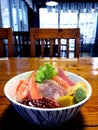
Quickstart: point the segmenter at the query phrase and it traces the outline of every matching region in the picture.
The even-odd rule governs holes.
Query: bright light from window
[[[40,27],[43,28],[48,28],[46,27],[51,28],[58,28],[58,13],[52,12],[47,12],[47,9],[45,8],[41,8],[40,11]]]
[[[52,10],[48,12],[48,9],[46,8],[40,8],[40,27],[45,28],[49,27],[50,28],[59,28],[57,27],[64,28],[75,28],[79,27],[80,28],[80,32],[82,35],[84,45],[85,44],[94,44],[95,40],[96,33],[97,19],[97,13],[93,12],[94,13],[80,13],[78,18],[78,13],[76,12],[66,12],[62,11],[59,13],[55,11],[55,8],[52,8]]]
[[[93,63],[93,67],[94,69],[98,69],[98,60],[95,58],[94,57]],[[98,71],[97,72],[98,74]]]

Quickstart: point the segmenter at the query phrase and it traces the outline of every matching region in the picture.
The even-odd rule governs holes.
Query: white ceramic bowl
[[[37,108],[31,107],[21,104],[16,101],[15,93],[16,89],[16,85],[17,83],[20,79],[24,79],[27,78],[28,74],[32,73],[31,72],[31,71],[27,72],[26,72],[18,75],[9,80],[5,85],[4,90],[5,95],[11,103],[17,112],[28,121],[32,123],[33,124],[40,125],[38,126],[51,127],[56,126],[62,123],[67,121],[74,116],[75,116],[82,106],[88,101],[91,96],[92,92],[92,89],[89,83],[83,78],[75,74],[69,72],[65,72],[69,77],[72,81],[76,82],[78,81],[82,81],[86,84],[88,92],[88,96],[82,101],[74,105],[66,107],[58,108],[49,109],[43,108]]]

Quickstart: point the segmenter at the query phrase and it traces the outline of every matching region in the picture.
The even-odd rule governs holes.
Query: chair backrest
[[[14,50],[13,41],[13,37],[12,28],[0,28],[0,57],[6,57],[4,56],[13,57],[14,55]],[[6,53],[7,53],[7,54],[6,55]]]
[[[30,56],[30,35],[29,31],[13,31],[14,46],[15,56],[18,57],[16,56],[22,57],[26,57]]]
[[[74,57],[79,57],[80,47],[80,29],[78,28],[66,28],[68,29],[62,28],[58,29],[54,28],[56,29],[50,28],[30,28],[30,32],[31,48],[31,56],[35,57],[40,51],[39,49],[41,49],[41,55],[43,58],[47,54],[49,54],[50,57],[55,56],[56,56],[60,57],[61,55],[61,45],[64,49],[64,46],[66,46],[66,50],[64,50],[66,54],[67,59],[69,56],[69,48],[70,38],[72,41],[72,39],[76,40],[74,42]],[[61,41],[62,39],[63,41],[63,42]]]

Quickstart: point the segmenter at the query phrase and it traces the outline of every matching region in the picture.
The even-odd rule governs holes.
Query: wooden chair
[[[61,55],[61,46],[66,46],[66,51],[65,49],[66,57],[69,58],[69,49],[70,39],[74,39],[75,40],[74,45],[74,57],[79,57],[80,47],[80,29],[78,28],[71,28],[63,29],[65,28],[58,29],[54,28],[56,29],[50,28],[30,28],[30,32],[31,48],[31,56],[35,57],[40,50],[38,49],[41,49],[41,56],[43,57],[48,55],[45,54],[49,53],[49,55],[47,56],[53,57],[51,56],[56,56],[60,57]],[[63,39],[63,43],[61,42]]]
[[[13,37],[12,28],[0,28],[0,57],[6,57],[4,56],[13,57],[14,55],[14,50],[13,41]]]
[[[18,57],[18,56],[21,57],[26,57],[30,56],[30,35],[29,31],[13,31],[14,46],[15,56]]]

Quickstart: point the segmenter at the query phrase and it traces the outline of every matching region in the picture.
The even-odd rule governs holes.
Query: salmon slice
[[[51,79],[55,81],[60,85],[66,89],[68,89],[69,86],[66,81],[59,76],[55,76]]]

